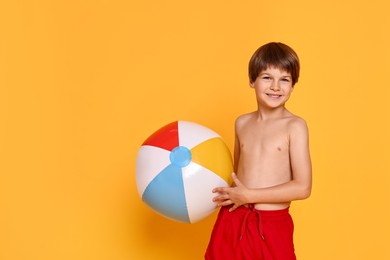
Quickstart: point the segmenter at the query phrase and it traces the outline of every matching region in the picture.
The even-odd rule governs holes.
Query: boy
[[[272,42],[260,47],[253,55],[249,63],[249,86],[255,90],[258,108],[256,111],[239,116],[235,123],[234,172],[232,176],[234,183],[233,187],[218,187],[213,190],[216,195],[213,200],[221,208],[213,230],[205,256],[206,259],[240,259],[288,260],[296,259],[293,242],[293,222],[288,210],[291,201],[305,199],[310,196],[312,178],[308,139],[308,129],[304,120],[288,111],[284,106],[290,96],[298,79],[300,66],[297,54],[288,45]]]

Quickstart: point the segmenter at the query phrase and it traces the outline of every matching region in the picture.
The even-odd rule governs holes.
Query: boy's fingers
[[[229,212],[231,212],[237,209],[238,207],[235,203],[229,210]]]
[[[222,187],[219,187],[215,188],[211,191],[214,193],[227,193],[227,192],[229,188]]]
[[[214,201],[225,201],[229,199],[229,194],[225,193],[221,194],[220,194],[214,197],[213,200]]]
[[[218,206],[227,206],[232,204],[234,203],[230,200],[226,200],[223,202],[218,204]]]

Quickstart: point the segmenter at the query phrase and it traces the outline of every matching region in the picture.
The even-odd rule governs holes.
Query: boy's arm
[[[292,179],[286,183],[266,188],[250,189],[246,188],[238,179],[234,173],[232,177],[235,183],[235,187],[227,188],[217,188],[212,191],[221,194],[214,198],[214,201],[218,203],[219,206],[226,206],[232,204],[234,204],[231,211],[242,205],[249,203],[277,203],[288,202],[294,200],[304,199],[310,196],[312,183],[312,173],[308,139],[308,130],[306,124],[302,119],[292,124],[290,135],[290,158],[292,170]]]
[[[237,122],[236,120],[235,127],[235,136],[234,153],[234,169],[233,167],[235,173],[236,171],[237,173],[239,159],[240,155],[240,142],[237,133]]]

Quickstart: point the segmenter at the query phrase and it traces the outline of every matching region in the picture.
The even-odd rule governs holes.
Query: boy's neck
[[[270,119],[274,119],[281,118],[292,114],[283,106],[281,106],[281,107],[269,109],[258,107],[258,109],[256,113],[257,120],[262,121]]]

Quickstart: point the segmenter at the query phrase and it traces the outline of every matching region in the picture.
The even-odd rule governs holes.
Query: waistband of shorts
[[[244,215],[249,211],[259,212],[257,213],[259,213],[261,217],[276,217],[289,215],[289,207],[285,208],[286,209],[274,210],[261,210],[255,209],[253,205],[252,205],[248,207],[245,206],[241,206],[232,212],[236,212],[237,214]],[[228,206],[227,205],[226,210],[230,210],[228,209],[232,206]]]

